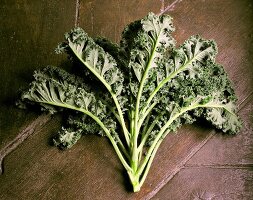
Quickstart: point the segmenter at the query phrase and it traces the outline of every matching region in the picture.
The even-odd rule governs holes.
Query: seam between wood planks
[[[51,119],[51,115],[47,114],[42,114],[33,121],[24,129],[20,132],[18,134],[14,139],[1,149],[0,150],[0,176],[3,172],[3,161],[6,156],[16,149],[19,145],[23,143],[23,141],[27,139],[27,138],[35,133],[41,129],[43,125],[44,125]],[[80,0],[76,0],[75,20],[75,27],[79,26],[79,20],[80,4]]]
[[[79,26],[80,11],[80,0],[76,0],[76,4],[75,17],[75,27]]]
[[[189,164],[184,166],[183,169],[196,168],[203,168],[220,169],[253,169],[253,163],[245,163],[233,164],[227,163],[225,164]]]
[[[205,145],[215,134],[215,131],[211,131],[208,137],[203,140],[200,144],[196,146],[184,160],[170,173],[166,175],[166,176],[153,191],[148,194],[144,199],[150,199],[156,195],[159,191],[161,189],[181,170],[186,168],[188,167],[184,165]],[[253,166],[252,162],[248,164],[240,164],[236,166],[236,165],[229,164],[221,165],[209,165],[211,166],[206,165],[205,167],[219,168],[221,169],[230,168],[235,168],[237,167],[241,169],[245,169],[252,168]],[[240,112],[253,96],[253,91],[252,91],[238,104],[239,110],[238,108],[238,113]],[[200,166],[193,166],[196,167],[202,167]]]
[[[239,109],[238,113],[241,109],[243,109],[246,104],[247,106],[247,104],[249,101],[253,96],[253,91],[251,92],[238,104]]]
[[[253,168],[253,163],[246,163],[232,164],[228,163],[226,164],[193,164],[186,165],[182,168],[186,169],[189,168],[212,168],[229,169],[237,168],[240,169],[244,169]],[[253,91],[252,91],[238,104],[239,110],[238,108],[238,113],[248,104],[253,96]]]
[[[4,147],[1,149],[0,150],[0,176],[3,172],[3,161],[5,157],[13,151],[21,144],[30,136],[42,129],[43,126],[51,119],[51,115],[49,114],[42,114],[33,121],[25,128],[21,131],[20,131],[16,137]]]
[[[161,0],[161,5],[162,3],[160,11],[157,15],[161,15],[165,13],[165,12],[172,11],[175,9],[176,4],[180,3],[180,2],[184,0],[176,0],[174,1],[170,4],[165,7],[164,4],[164,0]]]
[[[173,171],[166,175],[165,175],[164,179],[160,182],[154,190],[145,196],[147,197],[143,198],[146,200],[150,199],[156,195],[163,187],[164,186],[177,174],[180,170],[184,168],[185,163],[195,155],[215,134],[215,131],[211,131],[207,137],[190,152],[180,164],[176,166],[176,167]]]

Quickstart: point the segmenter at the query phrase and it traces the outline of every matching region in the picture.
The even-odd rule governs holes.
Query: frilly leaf
[[[193,78],[197,77],[202,69],[201,68],[205,66],[209,63],[215,61],[215,57],[217,53],[217,46],[215,42],[211,40],[206,40],[202,38],[198,35],[191,37],[187,40],[179,48],[174,51],[171,57],[168,61],[169,65],[165,66],[168,68],[173,68],[171,69],[166,69],[166,72],[171,72],[168,74],[174,73],[178,73],[183,71],[187,71],[189,75],[188,77]]]
[[[144,18],[140,21],[140,26],[135,38],[134,38],[131,46],[129,68],[132,69],[138,81],[140,82],[143,76],[145,71],[150,69],[146,68],[153,68],[158,67],[158,63],[160,62],[162,56],[168,51],[175,47],[175,41],[171,36],[171,32],[173,32],[174,28],[172,24],[172,18],[166,15],[161,16],[157,16],[153,13],[149,13],[149,15]]]
[[[68,53],[71,57],[78,60],[86,66],[90,72],[96,76],[106,87],[108,90],[118,94],[122,91],[117,90],[113,90],[114,86],[117,85],[116,89],[117,87],[123,86],[124,76],[120,69],[117,67],[117,63],[113,57],[109,53],[105,52],[103,48],[94,42],[94,40],[88,36],[83,29],[78,27],[73,29],[68,33],[65,34],[66,41],[59,45],[56,52],[60,52],[64,51]]]
[[[212,123],[216,128],[220,129],[224,132],[227,132],[233,134],[237,133],[240,129],[242,125],[241,121],[237,115],[236,112],[236,107],[235,103],[231,101],[227,103],[223,103],[227,101],[221,100],[223,101],[219,100],[219,96],[217,96],[217,92],[212,100],[206,104],[204,105],[208,108],[205,115],[206,119]]]
[[[22,101],[28,101],[28,103],[36,102],[40,104],[43,109],[49,110],[49,112],[53,113],[59,110],[66,108],[77,110],[84,109],[92,113],[98,117],[102,120],[102,119],[109,114],[106,110],[106,106],[101,102],[84,82],[78,77],[69,74],[65,71],[59,68],[54,67],[50,66],[40,71],[35,71],[34,76],[35,80],[30,84],[29,90],[24,92],[21,97]]]
[[[75,130],[62,128],[62,129],[58,134],[58,136],[53,139],[54,145],[61,148],[71,148],[81,137],[81,131],[79,130],[80,131]]]

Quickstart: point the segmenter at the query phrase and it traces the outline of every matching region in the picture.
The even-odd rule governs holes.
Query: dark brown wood
[[[19,146],[29,136],[36,133],[51,117],[44,115],[38,117],[38,114],[18,109],[15,105],[19,88],[24,86],[30,82],[33,70],[50,65],[64,65],[61,63],[66,61],[66,56],[54,56],[54,49],[62,38],[62,33],[68,30],[73,26],[75,19],[75,1],[37,1],[32,2],[22,1],[7,1],[4,0],[0,2],[0,41],[1,45],[0,50],[1,57],[0,62],[0,115],[0,162],[1,166],[5,157]]]
[[[252,52],[253,48],[252,2],[248,0],[242,1],[231,0],[217,1],[205,1],[201,0],[191,1],[181,0],[158,1],[152,0],[142,1],[125,0],[87,1],[83,0],[63,1],[36,1],[28,3],[24,1],[5,1],[0,2],[0,35],[1,47],[0,88],[1,94],[0,101],[0,152],[6,152],[6,148],[17,138],[23,138],[33,133],[25,142],[19,142],[18,148],[7,156],[4,161],[4,173],[0,178],[0,199],[132,199],[167,199],[209,199],[250,199],[252,186],[252,122],[253,68]],[[234,84],[239,98],[240,114],[244,122],[244,127],[241,134],[234,137],[218,134],[212,129],[198,125],[190,126],[184,126],[178,133],[169,135],[163,142],[158,152],[146,181],[139,193],[132,193],[125,172],[108,140],[95,136],[85,136],[71,150],[61,151],[50,145],[51,138],[60,128],[61,118],[57,116],[32,130],[33,125],[38,115],[29,111],[21,111],[13,106],[16,92],[18,88],[31,80],[32,70],[50,64],[57,65],[66,61],[66,57],[54,55],[53,49],[62,38],[62,34],[76,25],[82,26],[92,37],[98,35],[107,37],[116,42],[120,41],[120,34],[126,24],[144,16],[150,11],[157,13],[166,11],[173,16],[176,29],[175,36],[179,45],[192,34],[200,34],[206,38],[212,38],[217,41],[219,49],[218,62],[223,64]]]
[[[36,1],[32,2],[22,1],[14,1],[4,0],[0,2],[0,41],[1,45],[0,50],[1,57],[0,64],[0,94],[0,149],[7,147],[18,134],[32,123],[32,120],[36,119],[38,114],[18,109],[15,105],[19,88],[25,86],[31,81],[33,70],[44,67],[48,65],[59,65],[66,61],[66,56],[56,56],[54,50],[58,43],[63,37],[63,33],[73,27],[75,19],[75,1]]]
[[[155,200],[162,200],[166,199],[173,200],[185,200],[189,199],[206,200],[212,199],[213,200],[228,200],[232,199],[239,200],[252,200],[252,193],[253,171],[248,169],[239,169],[235,168],[229,169],[197,168],[193,169],[186,169],[182,170],[152,199]]]
[[[173,11],[168,12],[174,19],[174,23],[176,27],[175,36],[179,45],[190,36],[198,34],[208,39],[214,39],[217,43],[219,52],[217,57],[217,61],[224,66],[235,87],[237,95],[241,101],[246,98],[253,89],[253,73],[252,66],[253,62],[252,57],[253,45],[252,47],[253,39],[252,35],[253,31],[253,5],[251,0],[240,1],[228,0],[221,1],[217,0],[209,1],[198,0],[194,1],[189,1],[183,0],[177,4]]]
[[[253,131],[252,115],[253,111],[253,97],[252,95],[242,107],[239,113],[242,118],[244,125],[240,135],[234,136],[220,135],[216,135],[210,139],[207,144],[194,155],[182,168],[156,195],[153,199],[155,200],[167,198],[173,200],[194,199],[243,199],[248,200],[253,198],[253,160],[252,151],[253,141],[252,137]]]
[[[253,141],[252,140],[252,132],[253,95],[246,100],[246,101],[239,113],[245,123],[240,135],[234,137],[222,135],[218,135],[211,138],[209,142],[197,153],[190,159],[175,177],[169,181],[165,187],[152,199],[156,200],[166,197],[169,199],[208,199],[252,199],[253,177],[252,171],[253,167],[252,150]]]
[[[8,154],[9,154],[16,149],[19,145],[23,143],[27,138],[40,130],[43,125],[47,123],[50,119],[50,118],[49,114],[45,114],[38,117],[38,118],[31,123],[24,129],[9,143],[4,147],[0,149],[0,176],[3,172],[3,161]]]
[[[252,124],[253,120],[253,94],[246,101],[247,105],[242,105],[242,109],[239,113],[242,118],[243,122],[243,127],[240,134],[235,136],[223,135],[219,134],[214,137],[195,155],[192,158],[187,164],[187,166],[218,165],[240,165],[244,166],[251,165],[253,170],[253,156],[252,152],[253,142],[253,128]]]
[[[179,35],[176,35],[179,41],[196,32],[208,38],[213,38],[218,42],[219,52],[217,59],[224,66],[230,77],[233,81],[239,98],[240,115],[243,120],[243,128],[240,134],[236,136],[231,136],[216,134],[185,164],[182,170],[172,179],[167,184],[153,199],[251,199],[253,195],[252,191],[253,187],[252,183],[253,155],[252,148],[253,144],[252,135],[252,94],[253,88],[252,69],[253,60],[250,54],[253,49],[252,40],[253,26],[252,21],[253,17],[252,2],[250,1],[187,1],[182,1],[174,10],[170,12],[175,19],[175,23],[179,29]],[[181,18],[182,15],[187,17]]]
[[[102,36],[107,38],[115,42],[119,42],[121,33],[126,25],[131,22],[141,18],[145,16],[149,12],[158,13],[161,7],[161,3],[153,0],[141,0],[137,1],[133,0],[106,0],[102,1],[96,0],[89,1],[81,0],[80,3],[80,7],[79,16],[80,20],[79,25],[85,29],[91,36]]]

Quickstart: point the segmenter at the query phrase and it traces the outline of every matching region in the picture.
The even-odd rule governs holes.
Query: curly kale
[[[59,132],[59,136],[53,140],[55,145],[64,148],[70,148],[80,139],[81,135],[90,134],[97,134],[108,137],[114,148],[121,162],[127,171],[135,192],[139,191],[145,180],[157,150],[166,135],[175,131],[184,124],[190,124],[201,118],[210,122],[215,128],[227,133],[234,134],[240,132],[241,122],[236,113],[236,97],[231,83],[222,65],[216,63],[215,58],[217,54],[217,44],[212,40],[206,40],[198,35],[192,36],[180,46],[176,48],[175,39],[171,36],[174,29],[171,16],[165,15],[158,16],[150,12],[146,17],[131,23],[125,28],[119,45],[104,38],[91,39],[83,29],[78,27],[65,34],[65,41],[59,44],[56,50],[57,53],[67,52],[70,59],[82,66],[85,75],[77,74],[70,74],[62,69],[50,66],[34,73],[34,80],[30,85],[30,89],[24,92],[21,99],[23,103],[32,104],[39,104],[43,110],[48,110],[51,114],[60,111],[72,110],[67,125]]]

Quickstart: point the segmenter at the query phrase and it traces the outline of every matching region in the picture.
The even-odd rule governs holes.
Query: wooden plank
[[[235,87],[238,96],[240,101],[247,97],[250,92],[251,94],[253,87],[253,72],[252,68],[253,62],[252,55],[253,43],[253,39],[252,35],[253,31],[253,26],[252,22],[253,16],[253,5],[251,0],[238,1],[234,0],[224,0],[222,1],[218,0],[206,1],[200,0],[190,1],[182,0],[175,5],[174,10],[167,12],[166,13],[171,15],[174,19],[174,23],[176,27],[175,36],[179,45],[190,36],[198,34],[208,39],[213,39],[217,42],[219,51],[217,58],[217,61],[224,66]],[[171,0],[165,1],[165,5],[171,5],[174,1]]]
[[[95,136],[84,136],[82,140],[75,145],[75,147],[68,151],[60,151],[56,148],[49,145],[48,142],[53,135],[60,129],[60,118],[55,118],[48,123],[39,131],[25,142],[20,145],[20,147],[6,158],[4,163],[5,171],[0,180],[0,199],[11,199],[15,197],[22,199],[56,199],[60,197],[70,199],[147,199],[153,196],[155,189],[159,188],[162,181],[173,173],[181,164],[183,160],[189,155],[189,151],[196,147],[196,143],[202,144],[204,139],[208,136],[204,135],[207,130],[195,127],[185,128],[176,135],[172,135],[166,138],[165,142],[162,144],[148,178],[141,191],[136,194],[132,193],[126,174],[108,140]],[[193,139],[192,135],[196,136]],[[178,142],[183,140],[185,142]],[[187,131],[187,133],[182,132]]]
[[[218,57],[218,61],[224,65],[235,85],[240,102],[242,102],[241,109],[245,103],[252,101],[253,81],[252,75],[253,71],[252,65],[253,61],[252,57],[253,41],[252,32],[253,34],[253,26],[251,22],[253,18],[252,2],[250,1],[196,1],[189,3],[186,0],[177,5],[177,9],[170,13],[175,17],[176,24],[177,22],[180,29],[186,25],[187,29],[182,29],[183,37],[187,34],[193,34],[193,31],[199,32],[206,37],[212,37],[217,41],[220,51]],[[238,165],[243,164],[251,166],[253,163],[253,156],[252,147],[253,143],[252,136],[252,109],[249,105],[246,111],[244,108],[240,113],[244,125],[240,135],[233,137],[225,135],[217,135],[210,140],[187,164],[189,166],[198,166],[205,165],[209,166],[224,165]],[[179,17],[179,13],[188,15],[186,21]],[[191,23],[187,23],[190,18]],[[198,12],[199,14],[194,14],[194,12]]]
[[[155,160],[148,178],[141,191],[136,194],[132,193],[126,180],[127,177],[110,144],[106,139],[95,136],[86,136],[69,151],[60,151],[54,147],[50,146],[48,143],[50,139],[60,128],[60,118],[55,118],[45,125],[37,134],[32,136],[15,151],[6,158],[5,163],[5,173],[1,176],[0,183],[0,199],[60,199],[124,199],[148,199],[154,195],[154,189],[158,188],[162,181],[169,177],[174,175],[175,169],[181,166],[182,160],[189,155],[189,150],[192,151],[192,146],[195,146],[196,141],[191,138],[193,134],[200,143],[203,141],[202,137],[206,137],[205,133],[205,129],[201,130],[196,128],[185,129],[181,131],[188,131],[185,138],[185,133],[180,133],[167,138],[161,147]],[[183,139],[186,141],[180,143]],[[174,155],[178,155],[177,159]]]
[[[60,118],[54,118],[37,134],[33,136],[19,147],[18,151],[15,151],[6,158],[5,163],[6,169],[0,180],[0,199],[32,199],[102,199],[105,195],[105,199],[113,195],[112,191],[121,189],[125,191],[122,174],[122,169],[121,165],[118,161],[115,154],[108,141],[104,138],[93,136],[84,137],[74,148],[68,151],[61,151],[56,148],[49,145],[48,140],[60,129]],[[112,188],[108,187],[108,182],[113,182]]]
[[[72,150],[61,152],[46,143],[60,127],[60,119],[56,118],[43,127],[43,129],[20,146],[18,150],[9,155],[5,161],[5,172],[0,181],[0,198],[5,199],[118,199],[149,199],[172,177],[178,172],[191,157],[195,153],[212,137],[213,133],[207,128],[201,128],[197,126],[186,126],[174,135],[169,135],[162,144],[158,152],[148,177],[141,191],[136,194],[132,193],[124,171],[107,139],[94,136],[85,136]],[[252,84],[250,59],[246,50],[242,52],[242,47],[236,48],[239,44],[246,48],[248,39],[243,31],[250,31],[252,26],[237,24],[236,37],[240,32],[247,38],[239,38],[232,36],[235,41],[229,39],[230,33],[235,27],[231,22],[237,22],[242,16],[243,6],[235,12],[235,16],[231,14],[237,5],[236,1],[221,3],[229,9],[230,23],[227,18],[222,18],[224,8],[222,9],[213,2],[205,4],[201,1],[192,2],[184,1],[178,3],[172,12],[177,28],[176,38],[181,42],[193,33],[201,33],[206,37],[210,36],[218,41],[223,57],[218,57],[223,64],[231,64],[231,69],[226,67],[237,86],[237,92],[240,96],[241,102],[249,91],[251,82]],[[136,1],[92,1],[80,1],[79,25],[87,30],[92,35],[101,34],[115,41],[119,41],[119,35],[125,24],[143,16],[149,11],[159,12],[160,6],[156,1],[139,1],[136,5]],[[174,189],[166,190],[163,197],[174,195]],[[28,64],[27,69],[31,71],[33,63]],[[199,11],[195,7],[199,4],[203,5]],[[228,58],[225,50],[229,47],[230,51]],[[28,55],[38,56],[36,50],[36,54],[31,51]],[[16,62],[20,69],[24,69],[20,63]],[[246,11],[245,19],[250,18]],[[16,133],[16,129],[12,129],[12,134]],[[38,60],[38,64],[46,61]],[[11,123],[11,119],[7,119],[7,123]],[[245,177],[250,175],[247,170]],[[25,37],[25,31],[20,36]],[[5,55],[11,55],[10,50]],[[59,41],[55,37],[52,41]],[[211,15],[212,19],[206,18]],[[59,35],[63,32],[61,28]],[[209,174],[213,172],[202,172]],[[236,55],[236,51],[241,54]]]
[[[210,139],[206,145],[202,148],[185,164],[177,175],[166,184],[162,190],[158,192],[154,199],[163,199],[169,195],[173,195],[173,199],[189,199],[196,189],[201,193],[210,193],[210,195],[217,196],[213,199],[233,199],[250,199],[253,195],[253,148],[252,150],[253,142],[252,136],[253,132],[252,114],[253,112],[253,96],[251,96],[243,106],[239,113],[243,120],[244,126],[240,135],[234,136],[216,135]],[[179,189],[175,189],[179,183],[180,184],[181,194],[179,193]]]
[[[3,172],[4,170],[3,162],[5,158],[6,157],[11,153],[21,144],[30,136],[34,134],[39,130],[40,130],[43,125],[47,123],[50,119],[51,118],[49,114],[45,114],[40,116],[31,122],[30,123],[30,124],[19,133],[18,133],[16,137],[10,141],[7,145],[0,149],[0,176]]]
[[[241,133],[235,136],[232,136],[219,134],[212,138],[199,152],[195,154],[192,158],[187,164],[187,166],[205,166],[234,165],[241,166],[245,165],[249,165],[253,167],[253,107],[253,95],[246,100],[247,105],[243,105],[243,109],[239,113],[243,121],[243,127]]]
[[[251,1],[245,1],[241,2],[235,1],[204,2],[196,1],[190,3],[185,1],[177,5],[178,7],[170,13],[175,16],[175,20],[182,28],[187,22],[190,29],[183,29],[178,37],[181,38],[187,34],[191,34],[196,31],[207,37],[212,37],[218,42],[220,53],[218,56],[218,61],[224,64],[230,76],[235,83],[237,93],[241,102],[240,106],[241,110],[239,114],[243,118],[244,126],[240,135],[234,137],[220,134],[214,136],[189,161],[185,165],[186,170],[181,170],[153,199],[162,199],[166,198],[173,199],[248,199],[252,198],[252,183],[253,155],[252,147],[253,143],[252,136],[252,77],[252,66],[253,60],[249,53],[252,51],[252,39],[253,27],[251,21],[253,16]],[[189,17],[186,19],[176,18],[181,14]],[[211,14],[216,12],[216,17]],[[221,15],[226,16],[224,19]],[[197,12],[201,14],[193,14]],[[237,175],[238,179],[234,179]],[[221,177],[225,177],[224,181]],[[227,184],[223,184],[225,180]],[[193,196],[198,194],[200,196]],[[190,24],[188,18],[191,22]]]
[[[208,200],[212,199],[213,200],[248,200],[252,199],[253,178],[253,171],[249,169],[223,169],[201,168],[182,169],[161,191],[151,200],[165,200],[163,199],[176,200],[196,199]]]
[[[75,19],[75,0],[67,1],[35,1],[31,2],[25,1],[20,1],[4,0],[0,2],[0,41],[1,45],[0,50],[1,57],[0,64],[0,94],[0,150],[9,146],[14,138],[17,138],[18,133],[22,132],[38,115],[29,111],[22,111],[15,106],[15,102],[17,98],[17,92],[19,88],[27,85],[31,80],[33,70],[50,65],[59,65],[66,61],[66,56],[59,56],[55,55],[54,50],[60,40],[62,42],[63,33],[69,30],[74,25]]]
[[[147,0],[143,1],[143,0],[138,1],[130,0],[103,0],[105,1],[93,0],[89,1],[81,0],[80,5],[79,26],[83,28],[92,36],[102,36],[110,39],[115,42],[119,42],[122,30],[129,23],[133,21],[141,18],[145,16],[149,12],[153,12],[158,13],[161,6],[160,2],[152,0]]]

